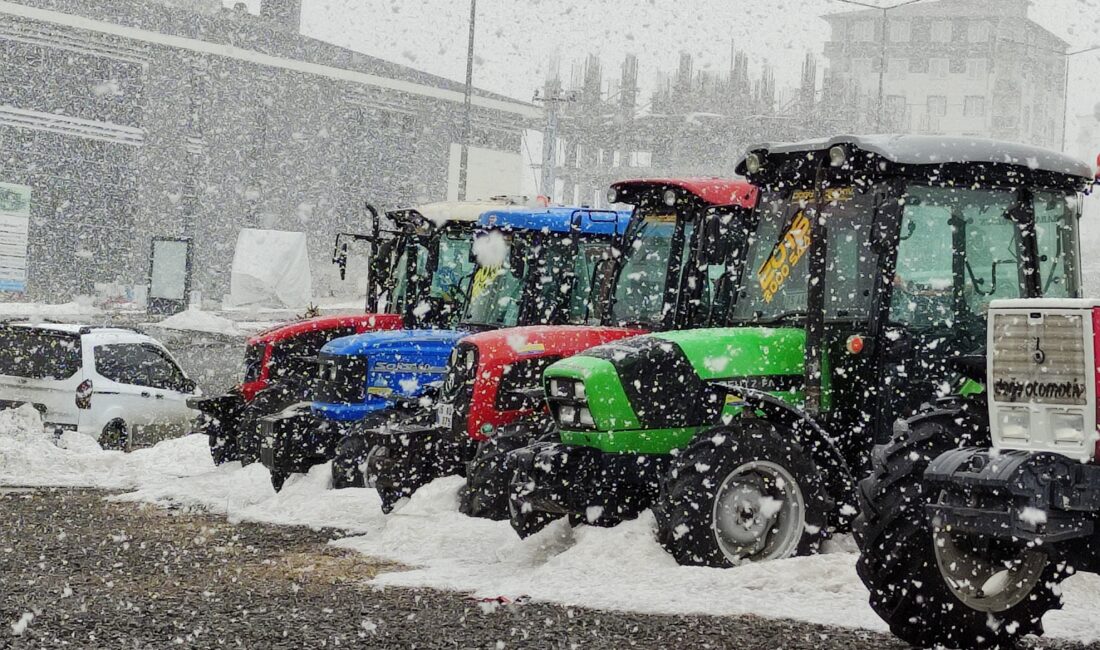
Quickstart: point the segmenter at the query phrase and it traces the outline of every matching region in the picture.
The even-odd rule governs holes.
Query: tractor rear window
[[[81,367],[81,348],[80,337],[76,335],[21,327],[0,327],[0,375],[5,375],[33,379],[66,379],[75,374]]]

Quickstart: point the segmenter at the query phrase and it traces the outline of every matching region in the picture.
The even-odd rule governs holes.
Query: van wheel
[[[108,423],[104,428],[100,438],[100,442],[103,449],[108,450],[127,451],[129,448],[129,435],[127,427],[124,421],[117,419]]]

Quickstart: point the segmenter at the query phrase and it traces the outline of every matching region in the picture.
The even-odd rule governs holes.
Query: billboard
[[[26,186],[0,183],[0,293],[25,293],[29,225],[31,198],[31,188]]]

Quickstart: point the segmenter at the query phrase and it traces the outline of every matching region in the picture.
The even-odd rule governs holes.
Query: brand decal
[[[392,388],[384,387],[369,387],[367,391],[368,394],[380,396],[385,397],[389,397],[393,392]]]
[[[540,343],[528,343],[519,347],[517,351],[520,355],[536,354],[545,352],[545,345]]]
[[[646,223],[661,224],[672,224],[676,223],[677,218],[675,214],[654,214],[652,215],[647,215],[643,218]]]
[[[399,372],[417,374],[443,374],[448,370],[444,367],[437,367],[426,363],[406,362],[377,362],[374,366],[374,370],[381,372]]]
[[[1050,400],[1071,401],[1075,403],[1084,403],[1087,392],[1086,385],[1076,380],[1060,382],[1043,382],[1010,378],[995,380],[994,385],[995,398],[1001,401],[1017,401],[1023,398],[1031,398],[1043,400]]]
[[[791,271],[803,257],[811,245],[811,223],[803,211],[798,211],[785,235],[777,243],[768,259],[757,273],[759,283],[762,289],[765,302],[770,303],[791,275]]]
[[[471,299],[475,298],[482,293],[487,286],[503,271],[502,266],[483,266],[476,272],[472,281],[471,290]]]

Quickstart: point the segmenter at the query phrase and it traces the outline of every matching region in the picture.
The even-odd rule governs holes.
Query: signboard
[[[148,312],[154,314],[174,314],[187,309],[191,275],[191,240],[186,238],[174,238],[154,237],[152,243],[148,298]]]
[[[29,225],[31,198],[31,187],[0,183],[0,293],[25,293]]]

